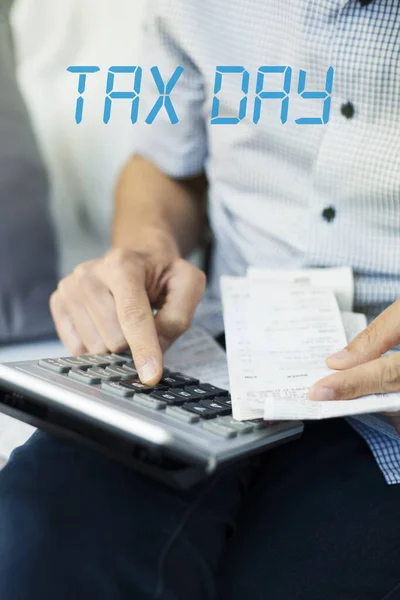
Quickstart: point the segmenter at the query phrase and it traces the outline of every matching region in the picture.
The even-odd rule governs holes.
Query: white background
[[[34,127],[51,176],[52,207],[57,225],[61,250],[61,272],[65,273],[82,260],[101,255],[108,245],[114,185],[118,172],[130,155],[134,140],[135,130],[130,121],[129,101],[119,103],[114,111],[109,125],[105,126],[102,121],[107,68],[112,65],[136,65],[139,60],[140,36],[145,0],[15,0],[13,12],[13,24],[18,62],[18,74],[21,87],[31,113]],[[3,461],[2,456],[8,456],[12,449],[27,440],[33,429],[0,414],[0,469]],[[74,116],[77,93],[77,76],[67,73],[68,65],[99,65],[103,70],[88,80],[84,121],[79,127],[75,123]],[[32,346],[0,349],[0,361],[29,359],[66,353],[58,344]],[[129,81],[121,81],[121,89],[129,89]]]
[[[139,50],[145,0],[14,0],[13,23],[19,68],[19,80],[33,118],[33,123],[52,177],[52,201],[59,232],[62,253],[61,272],[66,273],[81,260],[101,255],[108,245],[113,192],[117,174],[129,156],[134,143],[135,129],[130,120],[130,102],[120,100],[115,105],[110,122],[107,126],[102,122],[107,71],[110,65],[136,65],[140,61]],[[69,65],[96,65],[101,67],[101,72],[88,77],[83,124],[77,126],[74,120],[78,77],[65,71]],[[116,89],[131,89],[132,81],[123,78]]]

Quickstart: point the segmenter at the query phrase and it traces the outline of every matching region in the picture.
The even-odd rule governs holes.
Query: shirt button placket
[[[347,119],[351,119],[354,117],[355,113],[355,108],[353,104],[349,101],[342,105],[340,110],[342,115]]]
[[[322,212],[322,216],[325,221],[329,223],[330,223],[335,219],[336,215],[336,209],[332,206],[328,206],[330,207],[326,207]]]

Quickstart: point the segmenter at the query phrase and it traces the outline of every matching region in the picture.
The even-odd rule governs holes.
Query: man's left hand
[[[339,352],[328,357],[326,363],[328,367],[340,371],[317,382],[309,391],[309,399],[314,400],[349,400],[369,394],[379,393],[400,392],[400,352],[383,357],[382,355],[396,346],[400,343],[400,298],[383,312],[344,349]],[[397,430],[400,431],[400,413],[388,413]]]

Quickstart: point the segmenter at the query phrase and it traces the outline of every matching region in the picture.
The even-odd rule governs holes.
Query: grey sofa
[[[53,227],[48,204],[48,192],[46,175],[32,130],[28,114],[16,81],[12,38],[8,19],[11,0],[0,0],[0,344],[45,337],[54,333],[48,306],[48,299],[56,284],[57,274],[57,258]]]

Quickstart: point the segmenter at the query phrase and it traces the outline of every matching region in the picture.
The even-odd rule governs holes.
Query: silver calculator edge
[[[300,422],[286,422],[249,434],[244,438],[240,436],[232,440],[220,439],[203,430],[200,423],[198,426],[181,422],[162,412],[135,405],[129,400],[109,395],[99,389],[92,388],[57,373],[50,373],[39,367],[37,360],[0,364],[0,387],[3,393],[10,390],[14,395],[14,399],[11,403],[0,400],[0,411],[36,426],[43,426],[45,420],[51,425],[56,413],[73,417],[105,432],[134,443],[141,443],[148,447],[161,449],[172,457],[176,457],[198,466],[207,475],[214,473],[218,467],[254,453],[262,447],[266,449],[301,435],[304,425]],[[43,407],[43,414],[38,417],[36,413],[38,408]],[[21,394],[21,403],[17,400]]]

